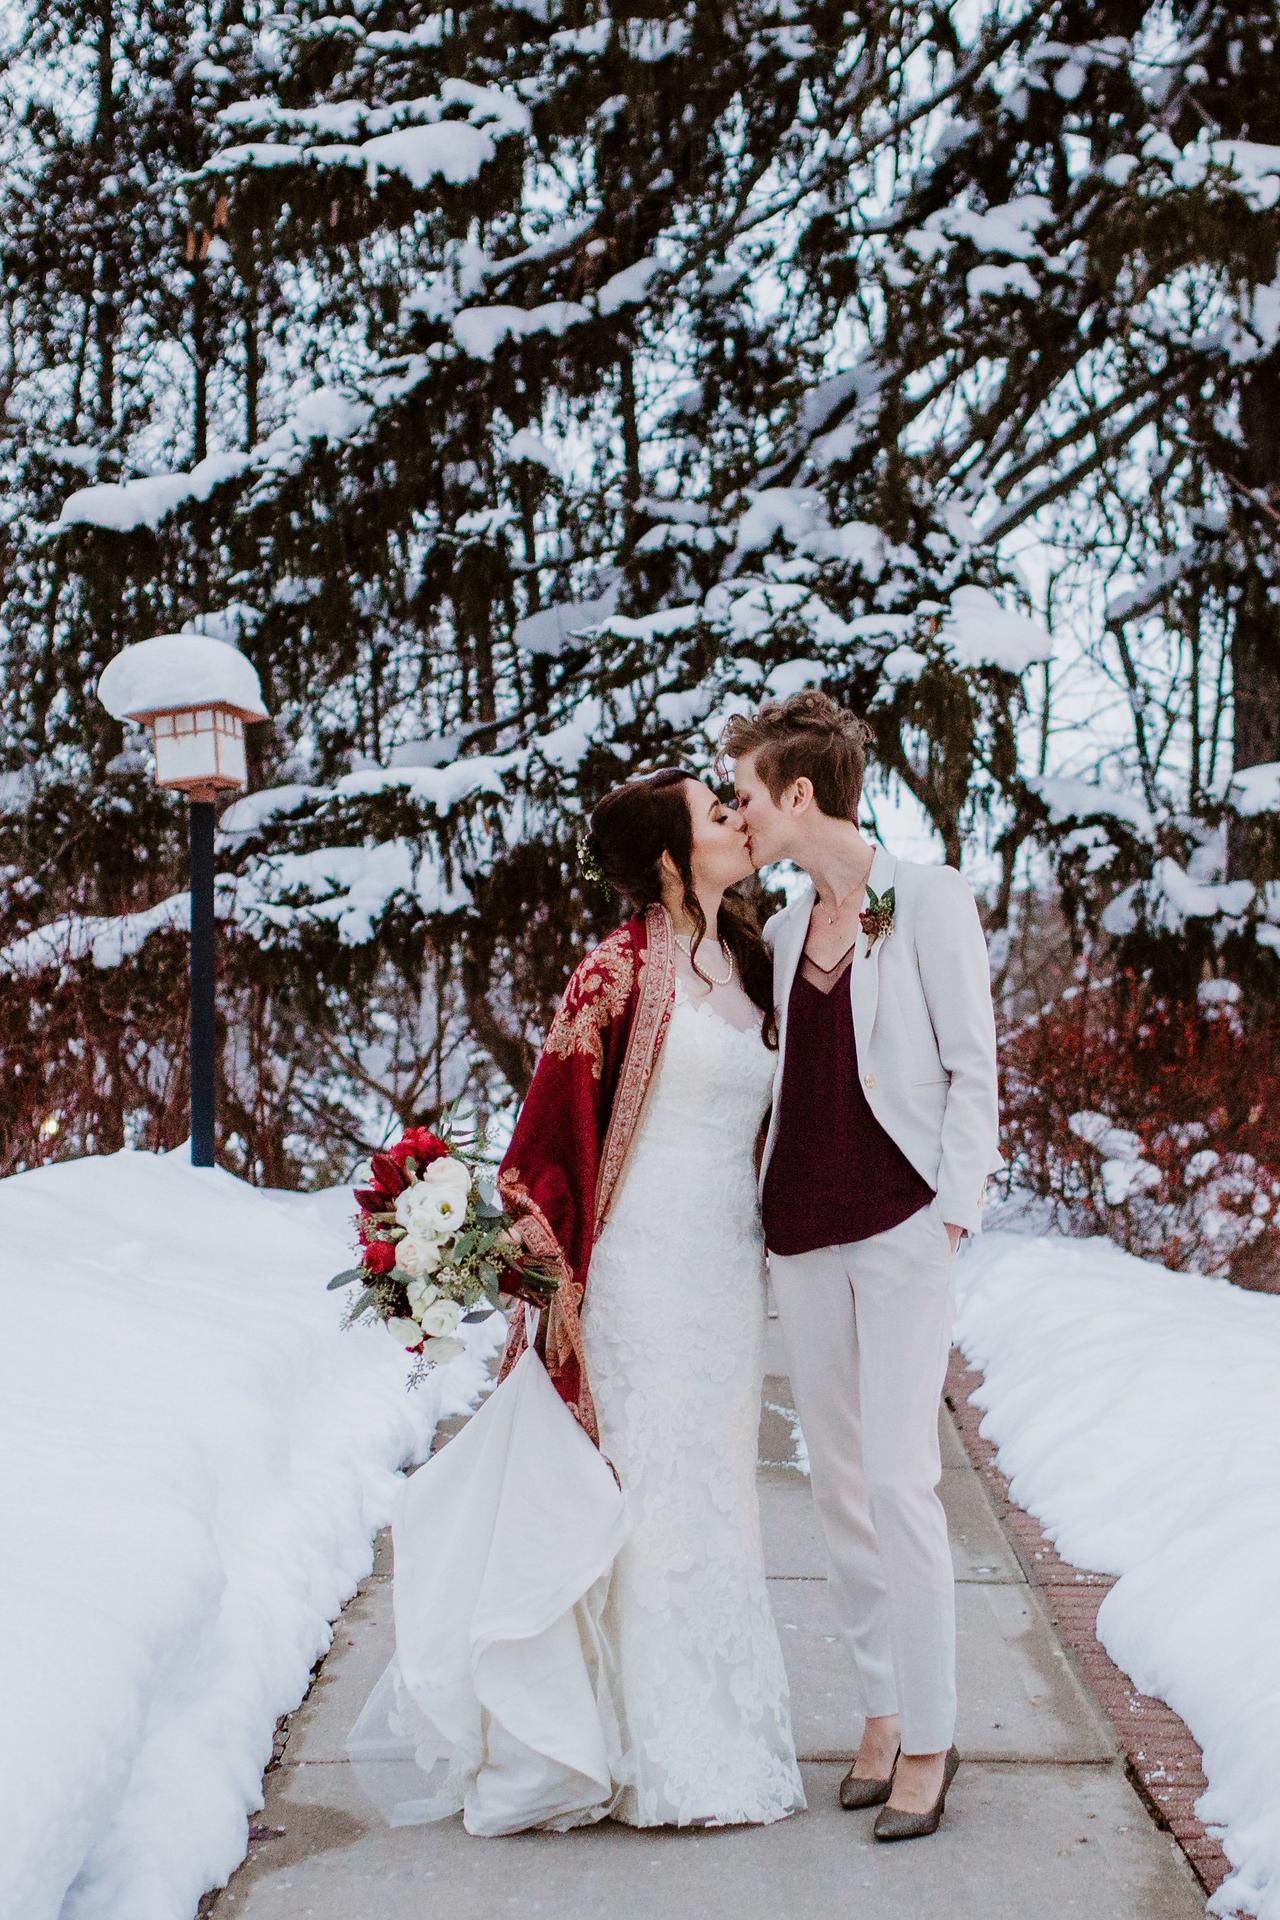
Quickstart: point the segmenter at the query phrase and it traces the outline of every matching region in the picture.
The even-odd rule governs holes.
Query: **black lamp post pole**
[[[193,797],[190,806],[190,957],[189,961],[191,1158],[193,1166],[212,1167],[215,1163],[215,1030],[214,801]]]

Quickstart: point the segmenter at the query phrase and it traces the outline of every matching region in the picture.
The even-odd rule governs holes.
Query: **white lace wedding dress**
[[[754,1167],[755,1138],[769,1098],[775,1056],[762,1045],[758,1017],[737,985],[708,994],[681,960],[674,1011],[638,1135],[607,1224],[593,1253],[581,1327],[602,1442],[598,1455],[552,1390],[536,1354],[528,1353],[458,1437],[410,1481],[395,1529],[397,1651],[347,1741],[367,1789],[397,1824],[462,1811],[469,1831],[491,1834],[615,1818],[636,1826],[771,1822],[805,1806],[791,1731],[787,1682],[765,1583],[755,1473],[763,1362],[765,1276]],[[711,942],[709,972],[722,964]]]
[[[764,1260],[757,1206],[753,1144],[769,1098],[775,1058],[760,1039],[758,1013],[739,1028],[682,978],[662,1058],[622,1187],[592,1258],[582,1329],[604,1452],[617,1469],[630,1508],[631,1533],[618,1554],[603,1619],[623,1743],[622,1783],[611,1812],[633,1825],[771,1821],[804,1805],[792,1740],[786,1679],[765,1583],[755,1476],[765,1321]],[[713,946],[708,971],[721,966]]]

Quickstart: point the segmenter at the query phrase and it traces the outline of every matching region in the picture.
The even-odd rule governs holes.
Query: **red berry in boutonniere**
[[[887,889],[883,895],[878,895],[869,885],[867,891],[868,906],[860,913],[860,924],[867,937],[867,952],[871,951],[878,939],[887,937],[892,931],[894,923],[895,891],[892,887]]]

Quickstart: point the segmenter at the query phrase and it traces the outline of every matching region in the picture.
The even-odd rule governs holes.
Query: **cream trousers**
[[[853,1655],[865,1715],[901,1714],[903,1752],[934,1753],[950,1747],[955,1730],[954,1579],[945,1515],[937,1492],[941,1471],[937,1422],[954,1314],[954,1257],[936,1199],[900,1224],[871,1238],[789,1257],[770,1255],[770,1273],[788,1355],[793,1393],[810,1460],[812,1488],[830,1566],[831,1590],[843,1636]]]

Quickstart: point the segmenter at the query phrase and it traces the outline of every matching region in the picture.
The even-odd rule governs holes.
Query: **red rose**
[[[371,1273],[379,1275],[389,1273],[394,1266],[396,1258],[396,1249],[394,1244],[386,1240],[374,1240],[366,1244],[363,1255],[363,1265]]]
[[[447,1146],[435,1133],[424,1127],[409,1128],[399,1141],[388,1150],[388,1155],[401,1169],[411,1156],[420,1170],[443,1157],[447,1157],[449,1150]]]

